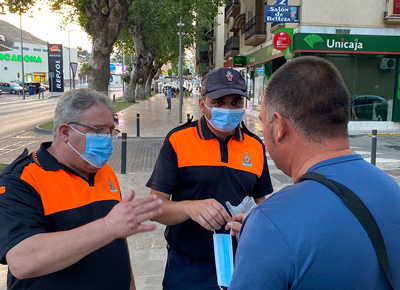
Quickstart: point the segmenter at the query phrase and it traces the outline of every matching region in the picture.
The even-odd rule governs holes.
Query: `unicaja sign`
[[[358,39],[356,39],[353,41],[344,41],[344,38],[341,38],[341,41],[337,41],[333,39],[327,39],[327,47],[330,48],[342,48],[356,51],[361,49],[362,51],[363,47],[363,43],[358,41]]]
[[[351,41],[345,40],[343,37],[339,39],[330,38],[326,38],[326,48],[333,49],[344,50],[348,51],[350,50],[354,51],[363,50],[364,48],[363,43],[357,38],[353,39],[355,40],[349,40]],[[320,35],[314,34],[310,34],[304,38],[304,41],[314,50],[314,46],[318,43],[324,43],[325,41]]]

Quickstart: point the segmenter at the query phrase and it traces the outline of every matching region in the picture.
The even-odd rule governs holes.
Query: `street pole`
[[[70,46],[70,32],[72,31],[68,30],[68,43],[69,59],[68,67],[69,69],[69,79],[70,91],[71,89],[71,66],[70,68],[71,62]]]
[[[123,42],[121,43],[122,45],[122,75],[124,75],[124,49]],[[122,78],[122,85],[123,89],[122,93],[124,94],[124,81]]]
[[[183,95],[183,87],[182,74],[183,68],[182,53],[182,28],[184,25],[184,23],[182,23],[182,19],[180,16],[180,21],[177,25],[179,26],[179,69],[179,80],[180,84],[179,93],[179,123],[182,123],[182,113]]]
[[[22,26],[22,22],[21,9],[20,11],[20,31],[21,49],[21,54],[22,60],[21,58],[22,68],[22,86],[23,100],[25,100],[25,93],[24,76],[24,62],[23,45],[23,37]]]

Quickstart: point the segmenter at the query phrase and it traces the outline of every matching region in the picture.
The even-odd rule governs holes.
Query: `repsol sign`
[[[9,61],[21,62],[22,60],[22,56],[20,55],[11,54],[7,53],[3,54],[4,53],[0,53],[0,60]],[[27,62],[38,63],[42,63],[42,60],[40,56],[33,56],[25,55],[24,57],[24,61]]]

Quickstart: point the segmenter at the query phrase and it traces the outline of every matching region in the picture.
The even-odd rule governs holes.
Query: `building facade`
[[[371,0],[363,1],[359,0],[351,1],[340,0],[328,2],[313,0],[304,1],[298,0],[264,0],[229,0],[224,11],[224,22],[218,26],[224,27],[224,66],[241,71],[246,78],[251,99],[246,105],[248,112],[258,115],[262,94],[272,73],[289,59],[305,55],[313,55],[328,59],[337,67],[342,74],[352,98],[353,109],[350,124],[351,129],[363,130],[400,128],[400,77],[399,73],[400,39],[400,0],[375,1]],[[278,33],[285,32],[289,35],[290,44],[286,50],[274,44],[274,39]]]
[[[47,83],[49,79],[48,70],[49,72],[48,57],[48,43],[32,35],[25,31],[22,31],[22,46],[21,43],[21,30],[18,28],[6,22],[0,20],[0,34],[3,35],[13,43],[13,46],[6,50],[0,51],[0,82],[22,82],[22,69],[24,72],[24,82],[38,82]],[[73,74],[70,69],[68,64],[71,62],[74,63],[78,63],[78,59],[77,50],[73,48],[63,47],[62,51],[63,55],[63,69],[64,83],[68,85]],[[77,72],[74,80],[78,80]]]

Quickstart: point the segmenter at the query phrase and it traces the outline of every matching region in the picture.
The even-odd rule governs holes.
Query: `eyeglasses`
[[[120,130],[116,129],[112,129],[111,131],[106,127],[96,127],[79,123],[75,122],[69,122],[68,125],[70,125],[72,127],[71,125],[76,125],[88,128],[94,131],[95,134],[100,137],[104,137],[102,135],[106,134],[111,136],[111,138],[117,138],[120,133]]]

